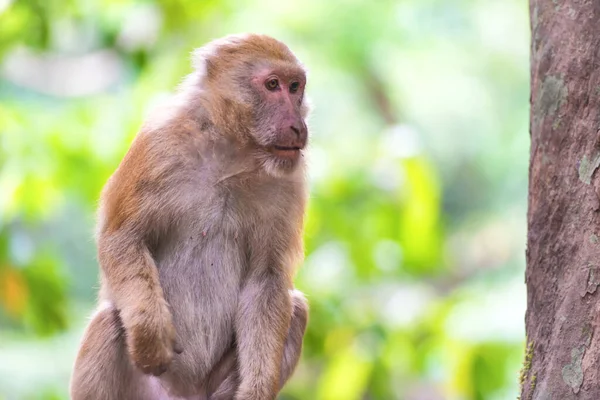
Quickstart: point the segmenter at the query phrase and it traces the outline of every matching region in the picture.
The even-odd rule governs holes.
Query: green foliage
[[[530,373],[534,354],[535,344],[533,341],[527,343],[524,357],[523,364],[519,373],[519,377],[518,379],[521,393],[527,382],[527,378],[530,377],[529,381],[530,389],[529,391],[530,397],[533,395],[535,386],[537,382],[537,378],[535,374]]]
[[[308,90],[312,99],[310,169],[311,194],[305,235],[307,259],[295,282],[307,295],[312,309],[302,361],[281,399],[515,399],[518,388],[515,380],[522,352],[524,288],[522,284],[528,144],[528,29],[526,4],[517,0],[337,1],[308,0],[301,2],[250,1],[122,0],[0,0],[0,361],[0,399],[65,399],[69,371],[87,314],[92,309],[98,274],[93,238],[94,212],[100,189],[123,156],[146,114],[190,72],[189,51],[210,39],[233,32],[256,31],[271,34],[288,43],[310,69]],[[48,371],[42,359],[56,364],[56,371]],[[535,374],[526,379],[535,386]]]

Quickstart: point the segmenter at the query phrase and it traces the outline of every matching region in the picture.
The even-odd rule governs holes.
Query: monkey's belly
[[[202,389],[208,374],[232,344],[234,333],[234,323],[241,277],[244,266],[244,256],[240,246],[233,236],[212,232],[210,237],[202,235],[200,240],[194,241],[193,238],[169,247],[173,250],[163,252],[157,260],[159,274],[165,297],[171,308],[178,341],[183,349],[183,353],[175,356],[174,361],[160,380],[175,394],[182,396],[191,395]]]

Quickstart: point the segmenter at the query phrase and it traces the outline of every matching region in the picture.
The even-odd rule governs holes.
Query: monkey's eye
[[[267,80],[265,84],[266,88],[270,91],[273,91],[279,88],[279,83],[278,79],[274,78],[270,78],[272,79]]]
[[[298,90],[300,85],[299,82],[295,81],[290,84],[289,89],[290,93],[296,93]]]

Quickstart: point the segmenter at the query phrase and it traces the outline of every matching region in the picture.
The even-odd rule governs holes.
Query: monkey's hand
[[[153,307],[143,306],[133,308],[130,312],[123,313],[123,321],[126,333],[128,350],[131,358],[136,366],[141,369],[144,373],[158,376],[165,372],[172,360],[175,353],[181,354],[182,350],[176,342],[176,333],[172,321],[172,316],[164,299],[159,305]]]

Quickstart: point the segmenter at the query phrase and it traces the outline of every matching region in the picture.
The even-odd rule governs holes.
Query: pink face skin
[[[258,128],[269,136],[264,140],[269,143],[265,146],[268,151],[279,158],[293,161],[297,160],[307,141],[307,128],[301,110],[306,80],[303,72],[296,68],[277,68],[262,71],[256,75],[252,81],[254,88],[259,94],[263,109],[261,119],[265,124]]]

